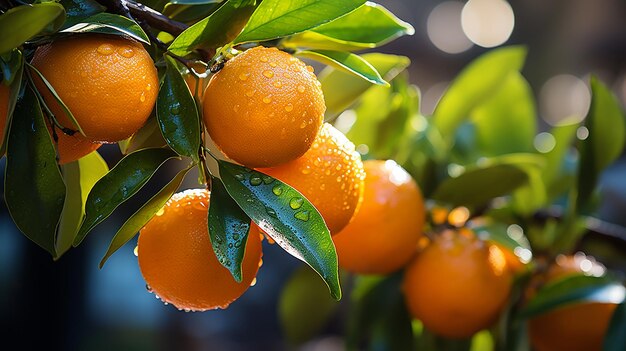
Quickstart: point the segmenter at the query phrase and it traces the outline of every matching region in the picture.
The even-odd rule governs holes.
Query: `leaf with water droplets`
[[[143,228],[158,211],[163,208],[168,200],[169,200],[179,187],[190,168],[182,170],[165,186],[128,219],[118,231],[113,238],[106,252],[98,267],[102,268],[110,256],[135,236],[141,228]]]
[[[163,82],[160,88],[156,105],[156,112],[161,132],[170,147],[180,155],[190,157],[197,161],[198,157],[198,151],[201,143],[200,136],[200,129],[199,114],[193,97],[187,85],[176,66],[176,62],[170,57],[166,55],[165,60],[167,68]]]
[[[250,227],[250,219],[234,200],[229,195],[222,182],[218,178],[213,178],[212,183],[210,207],[208,213],[208,229],[214,252],[220,263],[229,270],[237,282],[242,282],[242,271],[241,266],[244,256],[246,244]]]
[[[175,152],[169,149],[144,149],[130,154],[125,157],[106,175],[97,182],[89,193],[85,207],[85,211],[86,215],[84,220],[73,244],[75,246],[79,245],[87,234],[97,225],[105,219],[121,204],[130,198],[145,185],[145,184],[154,174],[159,167],[166,161],[177,156]]]
[[[338,268],[336,251],[328,229],[322,217],[316,208],[299,192],[281,181],[257,171],[252,171],[245,167],[219,160],[220,177],[228,193],[247,215],[267,234],[291,255],[309,264],[324,280],[328,286],[333,298],[341,299],[341,292],[338,276]],[[297,209],[293,209],[291,203],[298,203]]]
[[[8,144],[5,183],[5,198],[9,212],[15,224],[25,236],[49,252],[52,256],[56,258],[55,241],[56,231],[62,211],[66,193],[66,189],[56,159],[56,154],[53,143],[45,123],[39,102],[31,88],[23,86],[13,116]]]

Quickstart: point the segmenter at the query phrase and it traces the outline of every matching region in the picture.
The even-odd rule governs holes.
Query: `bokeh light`
[[[550,152],[556,145],[556,141],[554,136],[547,132],[544,132],[537,134],[534,140],[534,146],[539,152],[544,153]]]
[[[508,40],[513,30],[515,22],[514,13],[508,2],[501,0],[469,0],[463,8],[461,18],[462,29],[465,35],[475,44],[484,47],[494,47],[502,44]]]
[[[555,76],[551,78],[542,86],[539,97],[540,101],[540,110],[542,118],[548,123],[553,126],[558,125],[579,122],[585,118],[590,105],[591,96],[588,88],[582,80],[572,75],[563,74]]]
[[[447,53],[454,54],[460,53],[470,49],[473,45],[471,41],[464,35],[461,23],[461,13],[463,9],[463,3],[456,1],[447,1],[440,4],[434,8],[428,17],[427,24],[427,30],[428,36],[433,44],[439,49]]]

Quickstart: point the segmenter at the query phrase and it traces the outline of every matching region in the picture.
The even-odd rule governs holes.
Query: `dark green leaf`
[[[219,3],[220,3],[224,0],[172,0],[171,3],[174,4],[194,5],[212,4]]]
[[[201,48],[217,48],[233,40],[239,34],[254,10],[255,6],[255,0],[230,0],[225,2],[214,12],[209,16],[187,29],[176,38],[169,47],[168,50],[174,54],[181,56],[186,55],[196,49]]]
[[[609,325],[609,328],[605,337],[603,351],[623,351],[626,344],[626,333],[624,332],[626,329],[626,303],[622,302],[617,307],[614,312]]]
[[[580,153],[578,193],[578,209],[581,210],[588,206],[593,192],[597,184],[601,172],[619,156],[624,149],[625,129],[625,123],[619,102],[612,94],[608,88],[595,78],[591,78],[592,99],[590,109],[585,122],[589,135],[587,139],[581,141],[579,149]]]
[[[344,15],[354,10],[365,2],[365,0],[344,0],[340,1],[332,0],[264,0],[250,18],[247,25],[234,41],[235,44],[239,44],[254,41],[262,41],[274,39],[301,32],[321,25]]]
[[[475,169],[467,171],[455,178],[450,178],[442,182],[434,192],[433,199],[454,205],[479,206],[489,202],[491,199],[511,193],[515,189],[526,183],[528,178],[526,172],[519,167],[506,164],[497,164],[488,167]]]
[[[114,236],[106,252],[99,265],[101,269],[110,256],[135,236],[142,227],[146,225],[155,214],[164,207],[166,203],[178,189],[189,169],[189,167],[179,172],[171,181],[149,200],[127,220]]]
[[[521,69],[526,55],[526,50],[522,47],[515,46],[493,50],[475,60],[469,65],[457,76],[439,102],[434,112],[433,122],[445,138],[449,140],[454,136],[454,132],[461,122],[470,116],[470,112],[477,106],[497,92],[503,82],[508,78],[510,73]]]
[[[35,73],[39,80],[41,80],[57,102],[61,107],[66,116],[70,119],[74,127],[84,136],[84,132],[75,118],[67,106],[62,100],[57,93],[51,84],[47,80],[39,70],[35,67],[27,63],[27,65],[30,71]],[[67,125],[63,127],[68,127]]]
[[[308,340],[317,334],[323,328],[339,305],[339,304],[328,296],[327,289],[320,281],[316,273],[306,266],[302,266],[295,271],[284,286],[280,295],[278,305],[278,312],[280,324],[283,332],[289,342],[293,344],[299,344]]]
[[[244,258],[245,249],[250,227],[250,219],[234,200],[231,198],[223,184],[218,178],[212,178],[211,199],[208,214],[208,229],[210,236],[213,249],[220,263],[230,271],[236,281],[240,283],[242,280],[242,262]]]
[[[500,88],[472,111],[471,118],[476,127],[476,142],[481,155],[489,157],[503,154],[533,151],[533,141],[536,131],[536,125],[535,106],[533,93],[528,83],[519,72],[511,72],[502,82]]]
[[[67,28],[73,25],[78,23],[87,18],[94,15],[105,11],[107,9],[94,0],[60,0],[60,4],[65,8],[66,14],[66,20],[64,24],[63,23],[63,28]]]
[[[177,68],[173,59],[168,56],[165,59],[167,67],[166,73],[160,88],[156,105],[156,112],[161,132],[170,147],[180,155],[190,157],[197,161],[201,141],[200,138],[200,127],[199,116],[195,101],[185,81]]]
[[[520,318],[526,318],[545,313],[558,308],[576,303],[583,302],[622,303],[626,295],[626,288],[622,285],[611,281],[606,278],[580,275],[574,275],[556,281],[547,285],[537,292],[537,293],[519,313]]]
[[[322,217],[314,206],[300,193],[283,182],[256,171],[231,163],[220,161],[219,166],[220,177],[230,195],[242,209],[258,226],[284,249],[293,256],[307,263],[324,279],[330,290],[332,297],[338,300],[341,296],[338,275],[337,255],[330,234]]]
[[[22,53],[17,50],[11,52],[9,59],[6,61],[0,57],[0,62],[2,65],[3,81],[0,81],[0,84],[9,84],[9,96],[7,110],[8,108],[4,129],[4,135],[0,136],[2,143],[0,143],[0,157],[2,157],[6,152],[13,112],[16,105],[20,89],[21,90],[24,63]]]
[[[201,5],[187,5],[168,3],[162,13],[169,17],[173,20],[185,23],[195,23],[207,17],[217,10],[220,6],[220,3],[212,3]]]
[[[56,152],[44,120],[40,105],[34,93],[29,87],[23,88],[15,109],[8,144],[7,161],[5,179],[5,198],[9,212],[16,226],[31,240],[46,250],[54,257],[56,253],[54,244],[56,232],[66,193],[66,189],[56,161]]]
[[[56,242],[57,258],[70,249],[82,222],[85,211],[85,203],[89,193],[97,181],[103,177],[109,170],[107,164],[98,153],[94,151],[78,160],[62,166],[63,172],[63,176],[67,189],[65,201],[60,221]]]
[[[333,51],[327,50],[309,50],[305,51],[300,51],[295,54],[298,56],[313,59],[352,74],[365,80],[373,84],[384,85],[389,85],[380,75],[371,64],[359,56],[348,52]]]
[[[162,164],[166,161],[177,156],[175,152],[169,149],[144,149],[130,154],[125,157],[106,175],[97,182],[89,193],[85,207],[85,218],[75,239],[73,245],[78,246],[89,232],[106,218],[121,204],[133,196],[136,192],[140,190]]]
[[[319,79],[322,84],[322,88],[327,108],[325,116],[327,120],[332,119],[348,108],[366,91],[372,87],[371,83],[348,73],[329,67],[320,73]],[[361,56],[376,69],[384,80],[390,81],[402,71],[411,63],[408,57],[375,53],[369,53]]]
[[[167,144],[162,134],[156,117],[151,117],[140,130],[128,139],[122,142],[119,142],[121,152],[125,155],[135,151],[147,148],[160,148],[166,146]]]
[[[403,35],[414,35],[414,28],[409,24],[402,21],[381,5],[371,2],[367,2],[356,10],[344,16],[306,32],[301,33],[286,39],[283,44],[294,47],[306,47],[319,49],[344,50],[371,48],[383,45]]]
[[[0,15],[0,33],[2,33],[2,40],[0,40],[0,54],[5,53],[21,45],[41,32],[52,32],[59,28],[64,20],[64,8],[59,4],[52,2],[46,2],[38,4],[17,6]]]
[[[125,17],[109,13],[98,13],[98,14],[91,16],[68,28],[63,30],[62,32],[76,33],[97,33],[121,35],[126,35],[146,44],[150,44],[150,39],[143,30],[136,22]]]

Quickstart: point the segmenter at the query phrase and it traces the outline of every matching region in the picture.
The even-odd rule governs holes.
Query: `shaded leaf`
[[[7,161],[5,172],[5,200],[10,214],[15,224],[24,235],[55,257],[56,251],[54,246],[56,231],[61,214],[66,193],[66,188],[56,161],[56,152],[44,120],[40,105],[33,91],[28,87],[23,87],[14,112],[8,144]],[[37,214],[35,219],[32,214]]]
[[[0,136],[2,143],[0,143],[0,158],[4,155],[6,151],[8,142],[13,113],[22,84],[22,80],[24,63],[23,56],[21,52],[17,50],[13,50],[6,61],[1,55],[0,58],[0,65],[2,69],[3,79],[0,84],[9,84],[9,97],[7,107],[8,111],[5,111],[7,116],[4,127],[4,135]]]
[[[304,51],[298,51],[295,55],[307,58],[313,59],[355,75],[373,84],[384,85],[389,85],[380,75],[372,65],[359,56],[348,52],[333,51],[327,50],[306,50]]]
[[[323,219],[316,208],[300,193],[286,184],[265,174],[234,164],[219,160],[219,169],[220,177],[230,195],[247,215],[267,234],[291,255],[307,263],[324,279],[330,290],[332,297],[338,300],[341,296],[338,274],[337,255],[328,229]]]
[[[179,4],[194,5],[211,4],[220,3],[224,0],[172,0],[171,3],[174,4]]]
[[[68,28],[62,30],[62,32],[73,33],[97,33],[121,35],[126,35],[146,44],[150,44],[150,39],[139,25],[135,21],[119,15],[108,13],[98,13],[98,14],[91,16]]]
[[[150,220],[158,211],[164,207],[166,203],[178,189],[183,181],[185,176],[190,168],[188,168],[181,171],[166,185],[156,194],[144,204],[129,218],[126,221],[114,236],[104,256],[100,262],[99,267],[102,268],[110,256],[116,252],[120,248],[134,237]]]
[[[200,124],[198,110],[194,99],[184,79],[178,70],[174,61],[171,57],[166,56],[165,60],[167,67],[166,73],[160,88],[156,105],[156,113],[161,132],[170,147],[180,155],[190,157],[196,161],[198,160],[198,153],[200,146]]]
[[[66,14],[66,19],[62,27],[63,28],[67,28],[89,17],[99,13],[103,12],[107,9],[94,0],[60,0],[59,3],[65,8]]]
[[[624,117],[619,103],[607,87],[594,77],[591,81],[592,101],[585,123],[589,133],[588,138],[580,142],[579,150],[580,154],[577,210],[581,210],[588,206],[593,192],[597,184],[601,172],[619,156],[623,150],[626,131]]]
[[[97,182],[89,193],[85,207],[85,218],[75,239],[73,245],[78,246],[89,232],[106,218],[121,204],[133,196],[136,192],[140,190],[162,164],[166,161],[177,156],[175,152],[169,149],[145,149],[130,154],[125,157],[106,175]]]
[[[372,84],[360,78],[348,73],[328,67],[319,74],[319,79],[322,84],[322,88],[327,108],[325,116],[326,120],[332,119],[348,108],[366,91],[373,86]],[[379,73],[384,80],[390,81],[402,71],[411,63],[408,57],[375,53],[363,54],[361,57],[371,64]]]
[[[548,284],[541,289],[537,293],[519,313],[519,318],[527,318],[545,313],[558,308],[575,303],[584,302],[622,303],[626,295],[626,288],[622,285],[611,281],[606,278],[580,275],[573,275]]]
[[[227,0],[217,10],[207,17],[187,29],[176,38],[170,45],[168,50],[176,55],[183,56],[198,48],[216,48],[225,44],[233,40],[241,31],[252,14],[255,8],[255,0]]]
[[[365,0],[344,0],[340,1],[332,0],[264,0],[253,14],[244,29],[234,41],[234,45],[254,41],[262,41],[274,39],[301,32],[313,28],[342,16],[354,10],[365,2]]]
[[[210,206],[208,212],[208,231],[210,235],[212,246],[216,256],[221,264],[230,271],[236,281],[241,283],[242,279],[242,262],[244,258],[245,249],[250,227],[250,219],[248,216],[230,196],[221,180],[213,177],[211,192],[211,197]]]
[[[301,266],[294,272],[284,286],[281,292],[278,303],[278,314],[281,328],[287,339],[293,344],[299,344],[308,340],[320,332],[339,305],[338,303],[328,296],[327,288],[320,282],[316,273],[307,266]]]
[[[469,117],[470,113],[473,109],[495,93],[511,72],[520,70],[525,59],[526,51],[524,47],[514,46],[492,50],[470,63],[454,80],[437,105],[433,115],[433,122],[445,138],[449,140],[454,136],[454,132],[464,119]]]
[[[5,53],[21,45],[30,39],[43,32],[49,33],[53,32],[61,26],[64,20],[65,11],[62,5],[52,2],[47,2],[38,4],[17,6],[12,8],[0,15],[0,33],[2,33],[2,39],[0,42],[0,54]]]
[[[68,250],[70,249],[82,222],[85,212],[85,203],[89,193],[97,181],[103,177],[108,171],[108,166],[96,150],[88,155],[83,157],[78,160],[62,166],[63,176],[67,189],[65,201],[60,221],[56,243],[57,257],[59,257]]]
[[[626,333],[623,331],[626,330],[626,303],[622,302],[617,307],[614,312],[610,322],[608,330],[604,340],[604,344],[603,351],[621,351],[624,349],[624,345],[626,345]]]
[[[167,144],[162,134],[156,117],[151,117],[140,130],[128,139],[118,143],[121,151],[124,155],[139,150],[147,148],[160,148],[166,146]]]

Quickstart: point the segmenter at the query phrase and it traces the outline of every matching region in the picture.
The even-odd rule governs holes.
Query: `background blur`
[[[45,345],[46,349],[71,350],[276,350],[289,349],[281,334],[276,309],[282,285],[300,263],[276,246],[264,243],[264,264],[259,272],[257,284],[227,309],[201,313],[184,313],[162,303],[146,291],[133,251],[136,239],[113,256],[102,270],[98,270],[98,263],[115,231],[140,205],[140,201],[130,201],[119,208],[111,218],[98,227],[78,250],[71,250],[57,262],[53,262],[48,254],[22,236],[14,226],[2,201],[0,205],[0,349],[31,349]],[[381,4],[416,28],[415,36],[401,38],[377,51],[409,56],[413,62],[410,68],[411,82],[419,86],[422,94],[421,113],[429,115],[452,78],[468,63],[491,47],[514,44],[527,45],[529,53],[523,73],[536,92],[537,110],[542,131],[565,118],[583,118],[589,106],[588,75],[594,74],[612,88],[626,105],[626,0],[519,0],[507,2],[500,0],[441,1],[435,0],[381,0]],[[607,171],[603,178],[604,201],[601,218],[626,226],[626,159],[622,156],[621,160]],[[319,338],[302,347],[302,350],[341,350],[342,317],[341,312]],[[615,250],[624,250],[623,242],[606,236],[585,240],[584,246],[594,249],[609,266],[624,265],[614,259]],[[111,166],[121,157],[116,146],[106,146],[99,150]],[[139,195],[145,198],[166,181],[156,177]],[[196,175],[191,172],[183,188],[197,187]],[[179,166],[172,162],[165,172],[174,174]],[[4,158],[0,163],[0,170],[4,175]]]

